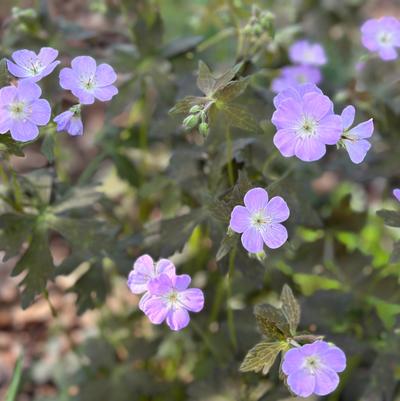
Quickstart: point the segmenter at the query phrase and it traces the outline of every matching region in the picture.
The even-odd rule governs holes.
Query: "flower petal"
[[[297,138],[296,132],[292,129],[279,129],[274,136],[273,140],[274,144],[280,152],[284,157],[290,157],[294,156],[295,152],[296,136]]]
[[[77,117],[72,117],[69,122],[69,125],[67,131],[71,136],[78,136],[83,134],[83,123],[81,119]]]
[[[358,164],[362,162],[364,160],[367,153],[371,147],[371,144],[366,140],[358,140],[354,141],[350,140],[345,140],[343,141],[345,145],[345,146],[350,158],[353,163]]]
[[[396,50],[392,47],[384,47],[380,49],[378,53],[379,53],[380,58],[385,61],[389,61],[394,60],[396,59],[398,55]]]
[[[170,309],[169,309],[167,304],[163,298],[154,296],[149,296],[141,305],[142,310],[153,324],[160,324],[164,321],[168,314]]]
[[[241,241],[243,246],[248,252],[253,253],[257,253],[262,251],[263,249],[264,244],[263,243],[263,239],[260,232],[254,228],[250,227],[245,231],[244,232],[241,237]]]
[[[315,376],[315,384],[314,393],[318,395],[323,396],[328,394],[334,391],[337,387],[339,383],[339,377],[336,372],[331,369],[327,367],[319,368]]]
[[[172,290],[173,286],[173,282],[169,276],[165,274],[162,274],[150,280],[147,287],[149,291],[152,295],[160,296],[164,295]]]
[[[133,265],[133,269],[139,273],[151,279],[154,275],[154,262],[151,256],[145,254],[136,259],[136,260]]]
[[[9,72],[14,76],[20,78],[30,77],[31,75],[28,70],[13,63],[12,61],[8,60],[7,61],[7,67]]]
[[[274,197],[270,200],[265,208],[266,215],[270,216],[272,218],[273,222],[278,223],[282,222],[288,219],[290,214],[290,211],[286,202],[282,197],[278,196]]]
[[[189,286],[191,282],[191,278],[190,276],[186,274],[181,274],[183,275],[176,275],[172,281],[175,289],[178,291],[182,291],[186,290]]]
[[[315,120],[320,121],[323,117],[327,115],[332,108],[332,104],[331,100],[327,96],[316,93],[308,93],[304,95],[303,112],[308,116],[312,116]]]
[[[78,80],[76,75],[71,68],[63,68],[60,72],[59,78],[60,82],[60,86],[64,89],[70,90],[77,87],[78,85]]]
[[[393,190],[393,194],[398,201],[400,201],[400,189],[398,188],[397,188]]]
[[[73,114],[71,111],[67,110],[68,111],[63,112],[56,116],[53,120],[57,125],[57,132],[65,130],[70,121],[73,116]]]
[[[7,105],[14,100],[17,95],[18,92],[16,87],[13,85],[9,85],[11,86],[7,86],[0,89],[0,103],[3,104]]]
[[[301,397],[307,397],[311,395],[314,391],[315,385],[315,376],[309,373],[307,369],[300,369],[288,375],[287,382],[292,392]]]
[[[12,53],[12,58],[15,62],[15,63],[24,68],[30,68],[32,64],[32,62],[34,62],[37,60],[37,56],[34,52],[30,50],[22,49],[23,50],[18,50]]]
[[[96,72],[96,67],[97,67],[95,59],[89,56],[79,56],[74,58],[71,62],[72,69],[73,69],[76,74],[77,72],[79,76],[83,77],[87,77],[94,76]]]
[[[95,89],[94,91],[94,95],[98,100],[103,101],[108,101],[112,99],[112,97],[118,94],[118,90],[115,86],[111,85],[107,86],[101,87]]]
[[[304,356],[298,348],[291,348],[291,349],[287,351],[284,355],[282,366],[282,368],[283,372],[287,375],[289,375],[299,370],[302,366],[304,362]]]
[[[51,109],[50,105],[48,101],[44,99],[40,99],[35,101],[31,104],[31,114],[29,118],[31,121],[37,125],[45,125],[49,122],[51,114]]]
[[[95,101],[95,97],[92,93],[78,87],[75,87],[71,89],[71,91],[79,100],[81,104],[85,104],[85,105],[89,104],[93,104]]]
[[[40,49],[38,56],[38,58],[43,65],[47,66],[53,62],[58,56],[59,53],[58,50],[54,49],[50,47],[44,47]]]
[[[286,242],[288,238],[288,234],[286,229],[283,225],[278,223],[279,224],[271,224],[266,227],[261,233],[264,242],[268,247],[272,249],[276,249],[282,246]]]
[[[168,259],[161,258],[156,264],[155,271],[156,276],[157,275],[162,274],[166,274],[171,277],[175,276],[175,269],[176,271],[174,264]]]
[[[295,128],[296,124],[301,118],[302,112],[302,108],[300,103],[292,98],[289,98],[281,102],[277,110],[273,113],[271,121],[275,125],[277,129],[286,128]]]
[[[127,282],[128,286],[130,290],[133,294],[139,294],[143,293],[147,291],[147,287],[149,280],[147,276],[141,274],[136,271],[132,270],[129,274]]]
[[[106,64],[100,64],[97,68],[95,76],[96,84],[98,87],[102,87],[107,86],[112,84],[117,80],[117,76],[114,70],[110,65]]]
[[[319,160],[325,155],[326,151],[326,146],[318,140],[311,138],[303,138],[305,139],[300,139],[296,142],[295,149],[295,154],[300,160],[309,162]]]
[[[346,366],[346,357],[343,351],[339,348],[335,346],[331,345],[328,349],[320,354],[320,357],[323,364],[336,372],[341,372],[345,370]]]
[[[359,139],[364,139],[369,138],[372,136],[374,128],[373,119],[369,119],[369,120],[359,124],[351,129],[348,133],[353,136]]]
[[[320,141],[327,145],[335,145],[340,140],[343,130],[341,117],[337,115],[329,115],[320,120],[317,130],[318,136]]]
[[[263,209],[267,205],[268,201],[268,194],[266,190],[262,188],[258,187],[250,190],[245,194],[244,198],[244,202],[246,207],[250,213],[255,212],[257,212]]]
[[[345,107],[342,112],[341,115],[343,125],[343,129],[347,129],[353,124],[355,116],[355,110],[354,106],[350,105],[346,107]]]
[[[170,310],[167,316],[166,321],[171,330],[178,331],[184,328],[188,325],[190,321],[190,317],[188,312],[184,309],[176,309],[174,310]]]
[[[190,288],[179,293],[179,300],[183,305],[186,309],[192,312],[199,312],[203,309],[204,305],[204,296],[203,291],[197,288]]]
[[[144,306],[147,301],[152,297],[150,293],[149,292],[145,292],[147,293],[144,293],[139,302],[138,306],[140,310],[144,311]]]
[[[238,233],[242,233],[249,227],[250,223],[250,214],[246,207],[242,206],[238,205],[240,206],[235,206],[231,214],[231,216],[229,226],[234,232]]]
[[[35,83],[29,80],[20,80],[18,83],[18,96],[20,100],[29,101],[27,102],[34,100],[39,99],[42,93],[41,88]]]
[[[14,121],[11,126],[10,131],[12,138],[15,140],[23,142],[32,140],[36,138],[38,136],[39,132],[38,128],[35,124],[28,120],[24,121],[26,122],[20,121]]]

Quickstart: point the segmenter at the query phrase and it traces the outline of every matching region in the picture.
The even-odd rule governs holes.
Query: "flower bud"
[[[199,124],[199,133],[205,137],[207,137],[209,133],[209,127],[207,123],[205,122],[203,122]]]
[[[194,107],[193,105],[189,111],[191,114],[195,114],[201,111],[202,109],[203,108],[199,105],[194,105]]]
[[[199,120],[199,116],[197,114],[193,114],[188,116],[183,120],[183,126],[188,129],[192,129],[193,128],[198,124]]]

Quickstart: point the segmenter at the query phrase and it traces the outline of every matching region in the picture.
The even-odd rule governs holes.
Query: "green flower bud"
[[[199,124],[199,133],[205,137],[207,137],[209,133],[209,127],[207,123],[205,122],[203,122]]]
[[[192,129],[193,128],[198,124],[199,120],[199,116],[197,114],[193,114],[188,116],[183,120],[183,126],[188,129]]]
[[[202,109],[203,108],[199,105],[194,105],[194,107],[193,105],[189,111],[191,114],[195,114],[201,111]]]

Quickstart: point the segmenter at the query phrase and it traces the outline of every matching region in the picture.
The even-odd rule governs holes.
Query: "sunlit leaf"
[[[254,309],[254,313],[256,318],[257,324],[262,334],[266,336],[271,339],[280,340],[286,339],[287,337],[291,336],[290,326],[288,321],[282,310],[268,304],[263,304],[261,305],[256,305]]]

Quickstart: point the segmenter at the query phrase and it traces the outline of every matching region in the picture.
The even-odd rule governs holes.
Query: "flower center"
[[[379,43],[383,46],[392,46],[393,38],[393,37],[392,33],[383,31],[378,34],[378,39]]]
[[[95,81],[94,76],[91,76],[87,77],[81,78],[81,87],[85,90],[90,92],[94,90],[95,88]]]
[[[303,74],[298,74],[296,77],[297,82],[300,84],[308,83],[307,82],[307,77]]]
[[[315,136],[317,132],[318,122],[314,119],[308,116],[303,116],[303,118],[299,125],[298,129],[297,130],[298,135],[302,138],[309,138]]]
[[[272,220],[268,215],[267,217],[261,209],[260,211],[256,212],[251,215],[251,226],[257,229],[258,230],[262,229],[265,225],[271,224]]]
[[[38,60],[31,60],[31,64],[29,69],[32,75],[35,76],[39,74],[44,68],[44,67],[40,61]]]
[[[13,119],[23,120],[26,116],[27,115],[25,107],[26,106],[24,102],[20,101],[16,101],[16,102],[11,103],[9,107],[9,110]]]
[[[172,290],[165,296],[166,300],[168,303],[169,307],[173,307],[180,302],[179,301],[179,295],[177,291],[173,290]]]
[[[318,369],[320,368],[321,364],[320,360],[317,355],[312,355],[305,358],[304,366],[312,373],[315,374]]]

